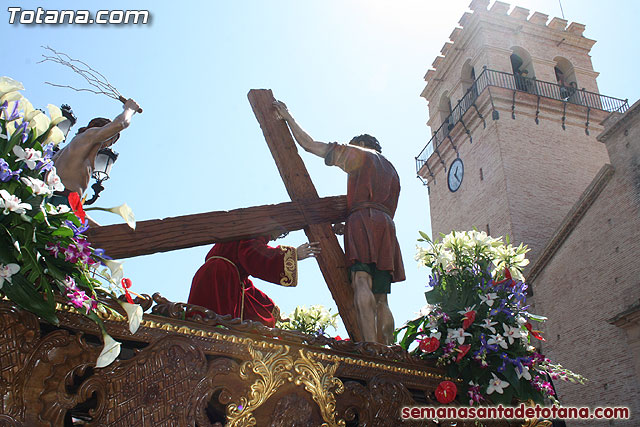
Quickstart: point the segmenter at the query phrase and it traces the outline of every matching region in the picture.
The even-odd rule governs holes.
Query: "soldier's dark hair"
[[[366,134],[361,134],[363,135],[355,136],[348,144],[357,145],[362,142],[366,148],[372,149],[382,154],[382,149],[380,144],[378,140],[374,137],[370,135]]]
[[[86,127],[83,127],[79,128],[77,133],[80,134],[87,130],[88,129],[96,127],[102,127],[112,122],[110,121],[112,120],[105,118],[99,117],[91,120]],[[117,133],[114,140],[111,144],[114,144],[119,138],[121,133]]]

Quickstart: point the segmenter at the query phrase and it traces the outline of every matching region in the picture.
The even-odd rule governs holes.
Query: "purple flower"
[[[72,221],[66,220],[65,220],[63,224],[73,230],[74,234],[74,238],[81,234],[85,232],[89,227],[87,218],[85,221],[80,227],[76,227],[74,223]]]
[[[433,275],[431,275],[429,279],[429,283],[428,287],[433,288],[434,288],[439,285],[439,283],[438,279],[435,274]]]
[[[456,344],[456,342],[454,341],[450,341],[452,342],[447,343],[443,349],[443,353],[444,355],[448,354],[452,352]]]
[[[78,255],[77,251],[73,245],[69,245],[64,251],[65,261],[67,261],[72,263],[76,263],[77,261]]]
[[[67,275],[64,280],[63,282],[64,284],[69,290],[74,291],[80,291],[76,284],[74,278],[68,275]]]
[[[494,344],[487,344],[486,337],[484,333],[481,333],[479,337],[481,344],[481,349],[478,351],[484,351],[486,354],[487,350],[494,351],[494,352],[498,350],[498,346]]]
[[[36,169],[41,172],[43,171],[47,171],[51,170],[54,165],[53,161],[49,159],[44,160],[46,161],[39,161],[36,166]]]
[[[15,171],[11,171],[8,163],[4,159],[0,158],[0,182],[7,182],[13,178],[18,179],[19,175],[22,171],[22,168]]]
[[[42,149],[43,154],[42,155],[43,159],[49,159],[53,157],[54,151],[53,152],[54,145],[53,143],[49,143],[45,145]]]
[[[105,250],[100,248],[96,249],[94,249],[93,253],[94,257],[93,262],[99,262],[101,265],[106,266],[106,265],[103,260],[110,260],[114,259],[105,254]]]
[[[29,133],[27,129],[28,124],[27,122],[23,122],[18,126],[17,126],[14,132],[21,132],[21,143],[23,143],[28,139],[28,135]]]
[[[478,403],[485,400],[480,390],[480,386],[473,383],[470,383],[471,385],[468,390],[468,394],[470,398],[470,406],[474,403]]]
[[[53,244],[54,243],[47,243],[45,246],[45,248],[52,256],[57,257],[59,253],[61,248],[60,247],[57,243]]]
[[[89,248],[90,244],[86,239],[80,238],[79,239],[75,238],[73,240],[76,248],[81,252],[89,252],[90,254],[90,250]]]
[[[18,108],[19,106],[19,102],[15,102],[11,113],[6,119],[7,122],[13,121],[17,119],[23,117]],[[2,106],[1,110],[4,110],[6,116],[7,112],[8,103],[6,100],[5,102]]]

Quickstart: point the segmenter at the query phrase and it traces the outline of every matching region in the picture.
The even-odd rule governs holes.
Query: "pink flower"
[[[53,257],[57,257],[60,251],[60,246],[57,244],[48,243],[45,246],[45,248]]]
[[[84,291],[79,290],[75,290],[75,291],[67,293],[67,297],[69,298],[71,304],[75,306],[77,308],[82,308],[84,305],[85,301],[90,300],[90,298],[86,295]]]
[[[74,246],[73,245],[69,245],[64,251],[65,261],[72,262],[70,263],[75,263],[77,260],[77,252]]]
[[[65,286],[69,289],[73,291],[79,291],[79,289],[76,284],[74,278],[68,275],[67,275],[64,280],[63,282]]]

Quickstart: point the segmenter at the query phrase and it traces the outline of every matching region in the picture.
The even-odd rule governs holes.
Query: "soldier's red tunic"
[[[350,213],[346,222],[344,239],[346,255],[350,262],[375,263],[378,270],[390,271],[394,282],[406,280],[400,248],[396,236],[395,226],[393,219],[397,206],[400,189],[399,177],[394,167],[386,158],[376,151],[357,146],[332,143],[325,160],[325,164],[338,166],[348,174],[347,193],[347,206]]]

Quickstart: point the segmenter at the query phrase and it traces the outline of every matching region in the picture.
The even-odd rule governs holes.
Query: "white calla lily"
[[[49,114],[50,118],[52,121],[57,119],[61,117],[64,119],[64,117],[60,108],[55,105],[51,104],[48,104],[47,107]]]
[[[123,263],[118,261],[110,260],[105,260],[103,261],[110,270],[111,279],[117,286],[122,279],[124,274],[123,267]]]
[[[19,101],[24,98],[23,97],[21,93],[17,91],[11,91],[0,96],[0,104],[2,104],[5,102],[15,102]]]
[[[37,113],[35,115],[29,114],[24,118],[29,122],[28,129],[35,129],[37,136],[43,135],[49,129],[51,122],[48,116],[40,111],[36,109]]]
[[[122,217],[131,229],[135,230],[136,224],[135,216],[131,208],[124,202],[123,204],[115,207],[110,208],[106,208],[96,207],[85,208],[85,211],[97,210],[109,212],[116,214]]]
[[[121,347],[121,343],[116,341],[108,334],[104,333],[103,336],[103,341],[104,345],[102,350],[96,362],[96,368],[101,368],[105,367],[109,365],[117,358],[120,353]]]
[[[140,325],[143,316],[143,312],[142,307],[138,304],[132,304],[125,302],[119,302],[127,314],[128,319],[129,323],[129,329],[132,334],[136,333]]]
[[[16,101],[22,98],[22,95],[17,91],[24,90],[22,83],[15,80],[6,76],[2,76],[0,79],[0,105],[6,101]]]
[[[61,129],[57,127],[53,121],[51,122],[54,125],[52,126],[46,139],[43,144],[52,143],[55,145],[57,145],[65,139],[65,136]]]
[[[21,82],[15,80],[11,78],[3,75],[0,79],[0,95],[3,95],[7,93],[20,90],[24,90],[24,87]]]

